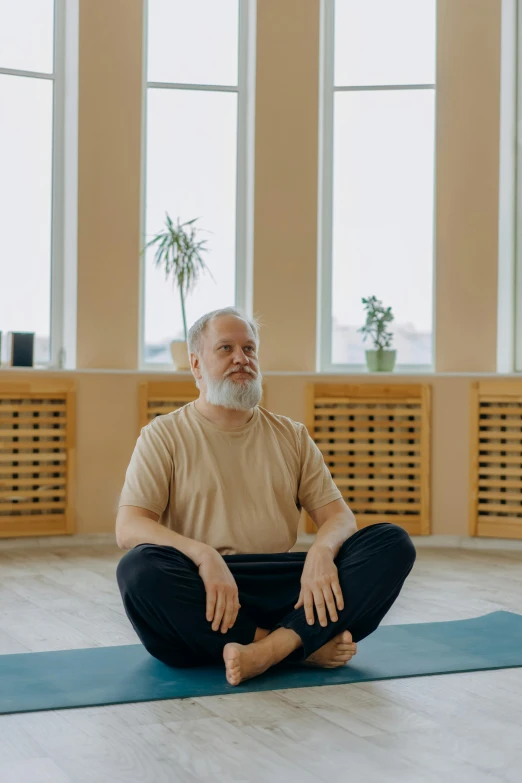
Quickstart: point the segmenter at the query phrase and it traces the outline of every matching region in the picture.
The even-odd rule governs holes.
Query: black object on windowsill
[[[35,333],[27,332],[8,332],[6,336],[6,345],[4,351],[4,359],[3,363],[8,366],[29,367],[33,367],[34,357],[34,345]]]

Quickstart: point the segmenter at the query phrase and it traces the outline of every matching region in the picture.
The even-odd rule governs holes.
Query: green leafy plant
[[[185,299],[199,279],[200,272],[206,270],[213,277],[210,271],[202,259],[202,253],[207,252],[206,240],[198,240],[198,232],[202,230],[195,227],[196,218],[181,224],[178,217],[176,225],[166,212],[165,229],[157,233],[152,240],[145,245],[144,252],[151,247],[155,247],[154,263],[157,268],[164,268],[166,279],[172,278],[173,285],[178,285],[180,294],[185,342],[187,338],[187,328],[185,308]]]
[[[362,302],[366,310],[366,323],[357,331],[363,333],[363,342],[370,336],[376,350],[381,350],[390,348],[393,338],[393,334],[387,331],[387,325],[393,321],[394,317],[390,307],[384,308],[381,301],[374,296],[367,298],[362,298]]]

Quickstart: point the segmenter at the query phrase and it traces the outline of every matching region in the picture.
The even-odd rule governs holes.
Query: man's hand
[[[326,628],[328,621],[326,611],[327,606],[330,617],[333,622],[338,621],[337,609],[341,610],[345,607],[338,577],[338,570],[334,562],[334,558],[330,549],[313,544],[306,557],[301,579],[301,589],[298,601],[294,608],[304,607],[306,619],[309,624],[314,624],[314,603],[316,608],[320,625]]]
[[[233,576],[224,560],[216,550],[209,547],[198,564],[198,569],[206,590],[206,619],[212,623],[212,630],[217,631],[221,623],[221,632],[226,633],[235,623],[240,606],[238,599],[238,588]]]

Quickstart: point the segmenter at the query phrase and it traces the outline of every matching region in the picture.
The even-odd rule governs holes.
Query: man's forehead
[[[217,319],[210,324],[210,335],[213,342],[228,341],[232,342],[236,340],[247,342],[249,341],[255,344],[255,338],[251,329],[248,324],[240,322],[234,324],[221,322]]]
[[[234,342],[237,338],[240,342],[251,343],[255,346],[255,339],[247,332],[245,333],[237,334],[231,335],[233,334],[223,336],[217,335],[215,337],[217,344],[221,343]]]

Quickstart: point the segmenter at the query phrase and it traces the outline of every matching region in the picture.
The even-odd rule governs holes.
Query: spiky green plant
[[[151,247],[155,247],[154,261],[156,268],[163,268],[167,280],[172,279],[173,284],[177,285],[180,293],[182,314],[185,341],[187,341],[187,328],[185,308],[185,300],[198,280],[201,272],[206,270],[213,277],[210,271],[202,259],[201,254],[207,251],[206,240],[198,240],[198,232],[202,230],[194,225],[198,218],[182,223],[178,218],[175,225],[170,217],[166,212],[165,228],[157,233],[152,240],[145,245],[144,252]]]

